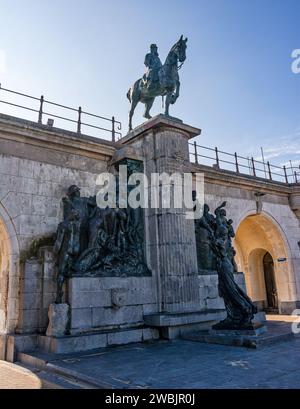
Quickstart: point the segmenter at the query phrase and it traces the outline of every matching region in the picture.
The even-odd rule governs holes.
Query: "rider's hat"
[[[156,48],[157,50],[157,45],[155,44],[151,44],[150,47],[151,49]]]

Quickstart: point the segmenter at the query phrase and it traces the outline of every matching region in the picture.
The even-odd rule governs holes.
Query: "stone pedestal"
[[[261,334],[267,331],[267,327],[264,325],[258,323],[254,323],[251,328],[247,329],[217,329],[218,324],[212,327],[212,328],[209,332],[210,335],[217,336],[225,336],[230,337],[234,336],[238,337],[243,336],[256,336]]]
[[[49,319],[49,324],[46,333],[47,336],[58,337],[64,336],[67,333],[70,316],[69,312],[70,308],[68,304],[50,304],[49,309],[48,315]]]
[[[174,208],[171,202],[171,208],[163,208],[159,202],[159,208],[150,208],[150,200],[154,190],[149,187],[149,209],[146,209],[146,245],[148,265],[156,277],[158,297],[158,313],[180,313],[200,310],[198,272],[194,228],[194,220],[186,219],[186,208]],[[158,115],[132,131],[120,142],[135,148],[135,150],[143,153],[145,173],[150,183],[152,173],[162,174],[164,172],[170,176],[174,173],[190,172],[190,168],[188,142],[190,138],[200,134],[200,130],[184,124],[179,120],[162,115]],[[158,186],[160,192],[167,183],[171,191],[171,197],[173,199],[174,183],[161,181]]]
[[[212,329],[208,331],[200,331],[188,334],[183,336],[183,338],[189,340],[197,342],[209,343],[225,345],[248,347],[249,348],[256,348],[260,345],[263,345],[282,340],[282,335],[268,336],[267,329],[267,325],[258,324],[254,324],[253,329],[245,330],[216,330]]]
[[[202,311],[179,313],[161,313],[144,316],[145,325],[159,329],[161,337],[165,339],[173,339],[178,338],[193,331],[209,329],[214,322],[215,322],[225,318],[226,314],[224,310],[220,310],[216,309],[214,310],[206,309],[208,310]]]

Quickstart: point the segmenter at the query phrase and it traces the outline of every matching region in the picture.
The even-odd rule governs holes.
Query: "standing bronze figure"
[[[138,79],[128,91],[127,96],[131,104],[131,107],[129,115],[129,130],[132,130],[132,118],[138,102],[141,102],[145,104],[145,110],[144,117],[150,120],[150,111],[156,96],[166,96],[165,109],[165,115],[169,116],[169,105],[175,103],[179,95],[180,83],[178,71],[186,58],[187,37],[185,40],[182,35],[180,38],[171,49],[164,64],[162,64],[159,58],[156,45],[152,44],[150,48],[150,53],[147,54],[145,58],[145,64],[148,69],[146,73],[142,78]],[[179,62],[181,65],[177,66]]]
[[[214,215],[210,213],[208,205],[204,203],[203,216],[199,219],[195,221],[195,228],[197,255],[199,272],[200,274],[209,272],[213,273],[216,269],[218,276],[218,284],[219,296],[223,298],[227,314],[226,318],[212,327],[214,329],[238,330],[247,329],[253,329],[253,325],[252,321],[257,310],[251,299],[248,296],[238,285],[235,281],[234,274],[238,270],[234,257],[236,253],[232,243],[235,233],[232,224],[232,219],[227,219],[226,209],[225,211],[226,202],[224,202],[216,208]]]

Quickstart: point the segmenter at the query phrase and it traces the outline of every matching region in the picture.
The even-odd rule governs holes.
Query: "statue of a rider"
[[[157,49],[157,45],[155,44],[151,44],[150,49],[150,53],[146,54],[144,63],[145,65],[148,69],[146,73],[144,74],[143,79],[143,85],[149,90],[150,90],[154,89],[157,84],[158,80],[159,82],[159,77],[158,73],[162,65]]]

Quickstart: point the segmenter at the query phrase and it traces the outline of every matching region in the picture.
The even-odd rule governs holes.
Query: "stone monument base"
[[[54,304],[50,304],[48,312],[49,322],[48,327],[46,333],[47,336],[63,336],[67,334],[70,320],[70,308],[68,304],[64,303],[57,304],[53,303]]]
[[[155,340],[159,338],[159,333],[157,329],[141,327],[141,328],[106,331],[98,331],[75,335],[59,336],[61,337],[39,335],[37,341],[38,347],[41,351],[49,353],[67,353],[85,351],[112,346]]]
[[[165,339],[174,339],[179,337],[184,334],[189,333],[193,331],[206,329],[210,328],[213,323],[222,319],[226,316],[226,312],[221,309],[210,309],[203,311],[176,313],[159,313],[144,316],[144,321],[146,325],[159,329],[161,337]]]
[[[267,327],[265,325],[257,323],[251,324],[251,328],[239,329],[222,329],[217,328],[217,324],[216,326],[215,324],[209,332],[210,335],[215,336],[215,335],[222,336],[250,336],[256,336],[261,334],[267,331]]]
[[[256,348],[263,343],[268,338],[265,336],[267,332],[267,326],[263,324],[255,323],[251,329],[232,329],[234,330],[226,329],[211,329],[205,332],[204,331],[196,333],[186,335],[183,339],[200,342],[236,346],[241,346],[251,348]]]

